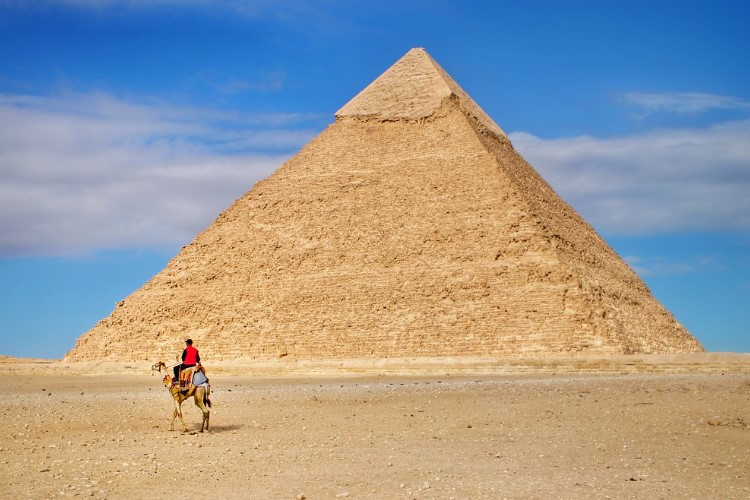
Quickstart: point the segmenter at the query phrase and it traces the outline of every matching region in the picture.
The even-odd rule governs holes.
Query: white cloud
[[[259,180],[267,176],[290,155],[314,136],[317,131],[299,127],[309,116],[290,114],[245,115],[206,109],[180,108],[159,103],[135,104],[104,94],[77,94],[52,97],[0,95],[0,255],[71,254],[107,248],[172,246],[186,243],[222,210]]]
[[[71,254],[109,248],[173,246],[186,243],[230,203],[270,173],[318,132],[304,125],[306,121],[320,117],[300,114],[246,114],[210,109],[182,108],[155,102],[132,103],[106,94],[75,94],[47,97],[0,94],[0,255]],[[708,128],[662,130],[616,138],[577,137],[546,140],[524,132],[509,134],[515,146],[567,201],[602,232],[625,234],[690,231],[750,231],[750,120],[722,123]]]
[[[676,92],[658,93],[628,92],[621,95],[622,101],[626,103],[643,109],[646,113],[662,111],[683,114],[699,113],[714,110],[733,110],[750,111],[750,102],[736,97],[731,96],[694,92]]]
[[[750,120],[723,123],[701,129],[671,129],[613,138],[582,136],[570,138],[544,139],[522,132],[509,134],[514,146],[534,166],[556,191],[600,231],[616,234],[641,234],[659,232],[709,231],[750,231]]]

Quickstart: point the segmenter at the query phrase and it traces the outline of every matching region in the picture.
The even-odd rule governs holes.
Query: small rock
[[[429,482],[425,481],[423,484],[423,489],[429,489],[430,487],[430,486]]]
[[[336,495],[337,498],[348,497],[349,495],[349,493],[345,491],[346,492],[342,492]]]
[[[299,500],[305,500],[306,498],[306,496],[302,493],[301,493],[296,496],[296,499]]]

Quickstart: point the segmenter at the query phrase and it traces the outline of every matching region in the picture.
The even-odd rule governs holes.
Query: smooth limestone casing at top
[[[144,286],[117,305],[112,314],[82,336],[65,358],[69,361],[120,359],[147,360],[174,355],[184,337],[192,337],[206,359],[233,359],[241,357],[345,358],[637,353],[701,352],[703,348],[652,295],[639,277],[568,204],[564,202],[512,146],[504,133],[422,49],[413,49],[335,114],[337,120],[270,176],[237,200]]]

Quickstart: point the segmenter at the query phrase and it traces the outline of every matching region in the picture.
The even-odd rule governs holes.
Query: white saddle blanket
[[[193,385],[195,386],[199,386],[208,382],[208,380],[204,373],[200,371],[196,371],[193,375]]]

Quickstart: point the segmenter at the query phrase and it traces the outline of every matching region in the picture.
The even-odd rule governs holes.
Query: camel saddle
[[[197,366],[185,368],[180,371],[179,384],[182,391],[188,390],[195,386],[193,382],[195,375],[199,373],[203,375],[201,378],[201,384],[205,381],[207,382],[207,378],[205,376],[205,370],[201,364]]]

